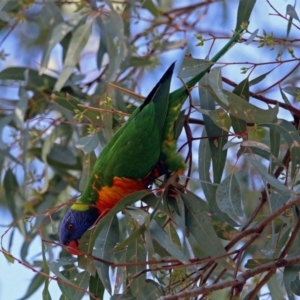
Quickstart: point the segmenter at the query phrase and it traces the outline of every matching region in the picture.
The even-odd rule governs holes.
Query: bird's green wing
[[[152,170],[157,163],[159,158],[162,141],[163,130],[168,110],[170,85],[174,67],[173,63],[150,93],[141,106],[135,110],[131,116],[115,134],[102,151],[99,156],[94,167],[87,186],[79,201],[86,203],[95,203],[97,200],[97,190],[104,186],[111,186],[114,177],[123,177],[133,179],[142,179]]]

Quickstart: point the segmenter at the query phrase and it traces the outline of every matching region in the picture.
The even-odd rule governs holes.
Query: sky
[[[0,266],[2,275],[0,278],[0,299],[15,300],[20,299],[25,293],[30,282],[35,274],[30,270],[16,262],[13,264],[7,262],[3,255],[0,254]],[[162,56],[163,65],[155,70],[148,73],[152,79],[143,87],[141,84],[141,93],[146,96],[147,94],[170,63],[171,64],[177,58],[183,55],[183,51],[173,51]],[[258,0],[251,17],[251,21],[249,30],[254,31],[258,23],[260,29],[264,28],[266,29],[270,28],[269,18],[266,18],[266,13],[271,12],[267,3],[265,0]],[[226,57],[227,61],[244,61],[248,50],[250,54],[253,50],[252,46],[238,45],[231,49]],[[237,0],[229,0],[230,7],[229,11],[235,17],[230,17],[225,26],[224,33],[229,34],[228,28],[234,29],[236,20],[235,19],[237,4]],[[211,26],[216,26],[218,31],[224,19],[219,12],[210,10],[207,18],[203,24],[209,24],[208,20],[211,20]],[[269,30],[276,32],[279,35],[284,36],[286,29],[286,23],[277,18],[276,22],[272,22],[272,29]],[[16,231],[13,241],[13,254],[18,257],[23,238],[20,233]],[[0,210],[0,236],[5,229],[3,226],[11,223],[11,217],[6,211]],[[31,262],[34,260],[34,255],[38,254],[41,248],[41,241],[36,238],[30,250],[29,258]],[[276,3],[276,8],[283,13],[287,4],[294,4],[294,1],[282,0],[274,0],[270,3]],[[56,282],[50,283],[50,292],[53,299],[58,299],[61,293]],[[17,48],[14,52],[5,64],[0,66],[2,68],[12,65],[17,61]],[[204,58],[205,51],[201,48],[194,48],[192,51],[193,56],[199,58]],[[9,39],[6,46],[14,51],[14,39]],[[240,66],[236,70],[236,82],[241,81]],[[41,289],[29,299],[33,300],[41,298]],[[190,46],[195,45],[197,42],[194,36],[190,36]],[[273,97],[278,96],[277,91],[273,90],[268,96]],[[175,0],[176,6],[184,5],[184,1]],[[233,78],[232,74],[227,74],[226,67],[223,75]],[[172,89],[179,83],[173,80]],[[262,55],[256,60],[264,61],[264,56]],[[287,117],[282,111],[280,117]],[[299,5],[298,3],[295,10],[299,11]],[[259,85],[254,88],[259,89]],[[176,65],[178,70],[179,64]],[[259,72],[261,75],[261,68]]]

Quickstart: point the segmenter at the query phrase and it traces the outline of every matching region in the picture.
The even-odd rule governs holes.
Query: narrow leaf
[[[208,218],[207,213],[200,201],[196,201],[187,194],[180,194],[186,206],[186,224],[187,228],[194,236],[200,246],[208,256],[215,257],[227,254],[211,223],[210,219]],[[228,263],[226,259],[222,258],[223,259],[216,259],[222,266],[232,270],[233,262]]]
[[[209,143],[211,154],[212,161],[213,165],[214,183],[219,183],[221,179],[226,160],[227,152],[226,150],[223,150],[223,146],[226,144],[227,140],[227,135],[226,137],[227,132],[218,127],[211,119],[209,116],[203,115],[207,136],[212,138],[209,138]],[[214,99],[208,91],[199,87],[200,104],[203,109],[207,109],[211,110],[215,109]],[[206,75],[199,81],[200,87],[204,84],[206,85],[210,78]]]
[[[212,110],[198,109],[199,112],[206,115],[210,116],[210,117],[214,122],[217,126],[224,130],[228,132],[232,124],[231,125],[231,120],[227,113],[221,108],[219,108],[215,110]]]
[[[233,93],[238,96],[239,96],[245,100],[245,101],[249,102],[249,84],[248,77],[247,77],[243,80],[234,88]],[[240,134],[246,132],[247,128],[247,123],[246,121],[232,115],[230,115],[232,122],[232,126],[236,134]]]
[[[300,20],[294,6],[293,6],[290,4],[288,4],[286,8],[286,14],[300,22]]]
[[[127,279],[129,283],[131,291],[134,296],[138,296],[144,293],[143,290],[145,286],[146,274],[142,273],[138,276],[135,278],[132,277],[138,274],[142,271],[145,270],[146,266],[144,265],[136,265],[134,266],[129,266],[126,268],[127,272]],[[128,245],[126,253],[126,261],[131,262],[137,262],[135,263],[147,261],[146,260],[146,253],[143,241],[142,240],[141,236]]]
[[[73,72],[75,66],[79,58],[83,48],[86,44],[90,35],[93,22],[89,20],[87,23],[80,26],[73,32],[72,36],[66,56],[63,67],[63,69],[54,87],[54,90],[60,91],[67,81]]]
[[[227,97],[223,92],[222,87],[222,80],[221,67],[217,67],[212,69],[208,76],[208,82],[212,89],[214,93],[218,98],[220,102],[222,102],[224,106],[228,106],[229,104]]]
[[[222,211],[229,214],[233,214],[237,216],[243,216],[243,214],[241,202],[241,194],[239,185],[237,180],[235,174],[231,174],[221,182],[217,189],[216,196],[216,200],[219,207]]]
[[[69,270],[68,270],[60,272],[64,275],[70,277],[71,283],[72,281],[72,286],[67,285],[62,282],[64,281],[58,281],[58,284],[62,292],[67,299],[72,300],[81,300],[85,292],[81,290],[81,289],[86,290],[88,286],[89,282],[90,275],[87,271],[83,271],[83,272],[76,274],[72,274],[74,273]]]
[[[96,272],[94,276],[90,276],[89,287],[89,291],[95,296],[101,299],[103,299],[104,294],[105,290],[105,289],[97,273]],[[90,295],[90,300],[94,300],[95,298],[91,296]]]
[[[184,263],[188,263],[189,261],[187,257],[183,254],[183,252],[178,249],[166,233],[157,223],[153,218],[150,224],[150,232],[153,238],[163,247],[164,247],[167,252],[174,257]]]
[[[291,288],[291,285],[299,275],[300,267],[299,263],[298,265],[288,266],[284,268],[283,277],[283,281],[286,291],[287,295],[289,300],[294,300],[295,298],[294,294]]]
[[[179,71],[178,77],[183,78],[192,77],[206,70],[207,70],[208,67],[213,65],[213,63],[207,60],[185,57],[182,64],[180,72]]]
[[[145,285],[141,294],[137,299],[140,300],[156,300],[161,296],[163,295],[162,289],[160,285],[161,284],[159,284],[153,280],[148,279],[146,285]]]
[[[262,126],[265,126],[275,130],[277,132],[284,138],[288,145],[291,153],[291,160],[292,164],[291,173],[293,177],[295,173],[297,168],[297,164],[300,163],[300,138],[299,134],[293,125],[289,122],[285,120],[281,119],[278,119],[276,123],[272,123],[262,124]]]
[[[70,22],[67,23],[63,22],[58,24],[52,29],[51,35],[46,46],[46,48],[42,53],[41,65],[39,73],[41,76],[47,69],[47,68],[50,56],[53,49],[74,27],[74,25],[71,25]]]
[[[240,0],[237,14],[237,23],[235,29],[235,31],[239,30],[243,24],[244,23],[248,23],[253,9],[256,2],[256,0]]]
[[[116,216],[109,221],[111,222],[106,223],[103,229],[98,236],[95,242],[94,246],[93,255],[105,260],[110,261],[112,254],[111,250],[114,248],[119,239],[119,229],[118,220]],[[99,261],[95,261],[97,272],[106,290],[111,294],[111,286],[109,272],[109,266],[106,264]]]
[[[98,135],[96,134],[91,134],[93,135],[86,136],[78,139],[76,145],[77,148],[83,151],[84,151],[85,154],[88,154],[95,150],[99,143]]]
[[[267,169],[258,161],[251,157],[247,154],[245,157],[253,166],[257,172],[261,175],[262,178],[272,186],[280,191],[284,192],[289,193],[291,194],[292,192],[289,188],[284,185],[279,181],[267,172]]]
[[[261,124],[267,122],[271,122],[275,120],[278,113],[278,109],[279,109],[278,105],[274,107],[267,110],[262,109],[255,106],[245,101],[240,97],[234,94],[224,90],[224,94],[228,96],[229,106],[224,106],[222,102],[218,100],[218,99],[211,89],[210,91],[218,103],[231,114],[238,118],[239,118],[248,122],[252,122],[257,124]]]

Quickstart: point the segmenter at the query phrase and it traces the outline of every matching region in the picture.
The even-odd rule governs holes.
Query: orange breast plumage
[[[113,183],[111,187],[107,186],[102,187],[99,193],[97,204],[98,209],[99,209],[102,216],[109,212],[120,200],[134,192],[146,189],[147,187],[147,183],[141,179],[136,180],[120,177],[113,177]]]

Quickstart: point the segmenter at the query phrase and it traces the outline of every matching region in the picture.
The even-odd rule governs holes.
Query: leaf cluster
[[[264,289],[274,299],[287,298],[293,300],[299,294],[299,216],[300,112],[295,101],[299,99],[297,68],[299,64],[297,46],[298,40],[290,38],[288,46],[283,47],[295,29],[299,33],[297,10],[288,4],[286,13],[281,13],[268,1],[276,16],[286,22],[287,32],[285,40],[268,30],[248,32],[240,38],[239,50],[251,46],[255,54],[265,45],[281,53],[274,60],[241,64],[243,76],[236,80],[234,66],[240,62],[230,61],[213,64],[208,58],[212,51],[219,52],[214,43],[222,37],[202,31],[198,24],[211,8],[211,1],[191,4],[179,8],[169,7],[167,2],[160,6],[153,1],[128,1],[122,4],[111,1],[83,1],[71,4],[48,0],[41,2],[11,0],[5,2],[0,11],[0,58],[8,60],[7,37],[11,37],[20,43],[20,52],[32,56],[28,63],[5,67],[0,73],[2,96],[0,104],[0,205],[13,217],[1,237],[1,251],[11,264],[15,261],[36,272],[22,299],[27,299],[43,285],[42,299],[56,298],[50,292],[50,282],[56,281],[61,291],[60,299],[81,299],[86,295],[92,299],[102,299],[105,291],[114,299],[173,299],[194,297],[200,299],[257,299]],[[180,151],[186,160],[187,170],[180,180],[159,178],[152,190],[140,191],[125,198],[81,238],[80,248],[85,254],[75,259],[58,244],[57,228],[70,203],[74,202],[84,189],[98,154],[115,132],[142,101],[143,97],[133,91],[140,87],[143,71],[157,68],[160,57],[185,46],[191,33],[199,40],[194,43],[203,48],[212,41],[202,60],[187,56],[183,61],[179,77],[186,78],[212,68],[191,91],[190,96],[176,125]],[[236,16],[235,33],[249,21],[254,7],[260,4],[253,0],[240,0]],[[30,248],[36,239],[43,242],[32,264]],[[275,69],[281,69],[290,61],[296,64],[285,73],[275,80]],[[23,243],[19,254],[13,249],[16,233],[21,233]],[[34,36],[24,36],[24,25],[38,33]],[[36,52],[41,56],[38,66],[32,60]],[[147,87],[157,82],[149,77],[145,79]],[[276,88],[276,97],[267,93]],[[231,70],[230,77],[223,74]],[[271,66],[267,71],[260,67]],[[230,53],[233,49],[223,50]]]

